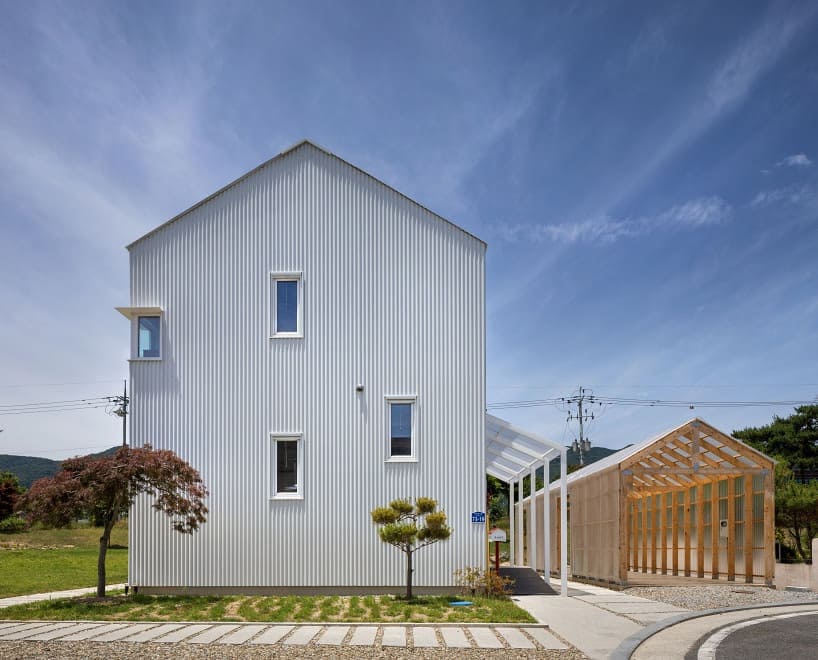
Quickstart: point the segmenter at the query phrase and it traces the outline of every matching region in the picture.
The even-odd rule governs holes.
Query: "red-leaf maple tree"
[[[206,521],[207,508],[204,503],[207,492],[198,471],[171,451],[154,449],[149,444],[139,448],[122,447],[113,455],[99,458],[87,456],[64,460],[59,471],[54,476],[37,480],[21,499],[20,506],[31,520],[55,527],[66,527],[81,516],[92,516],[102,523],[103,530],[99,543],[97,596],[104,597],[106,584],[105,561],[112,530],[120,515],[127,510],[139,494],[145,493],[154,497],[153,508],[166,514],[172,519],[173,528],[180,533],[191,533]]]

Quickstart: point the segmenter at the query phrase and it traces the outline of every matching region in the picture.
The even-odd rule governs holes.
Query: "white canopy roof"
[[[486,414],[486,472],[491,475],[507,483],[514,481],[535,466],[559,457],[564,448],[559,444],[519,428],[499,418]]]

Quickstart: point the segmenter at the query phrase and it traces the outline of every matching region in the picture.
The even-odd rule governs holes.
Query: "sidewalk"
[[[569,595],[566,599],[558,596],[515,596],[514,600],[541,622],[546,624],[558,635],[582,651],[592,660],[605,660],[626,639],[644,629],[646,625],[684,614],[687,610],[662,603],[616,591],[581,583],[569,582]],[[558,590],[560,581],[551,579],[551,584]]]

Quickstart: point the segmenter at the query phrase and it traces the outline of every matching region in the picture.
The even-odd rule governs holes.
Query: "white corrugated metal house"
[[[416,563],[415,582],[419,589],[450,585],[455,568],[484,564],[484,526],[471,524],[470,512],[483,510],[485,501],[485,243],[333,154],[305,141],[272,159],[128,246],[130,253],[130,305],[119,310],[131,320],[131,443],[172,449],[200,471],[209,491],[209,521],[194,536],[177,535],[143,498],[131,509],[129,582],[144,591],[369,591],[399,589],[404,580],[404,556],[378,539],[368,511],[397,497],[431,496],[439,501],[455,531],[450,540],[423,550]]]

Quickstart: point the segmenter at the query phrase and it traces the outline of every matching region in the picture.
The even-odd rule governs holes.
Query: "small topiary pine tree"
[[[405,553],[407,561],[406,576],[406,599],[412,599],[413,554],[418,550],[432,544],[449,538],[452,532],[448,526],[445,512],[437,510],[437,501],[427,497],[418,497],[413,505],[409,500],[395,499],[386,507],[379,507],[370,512],[373,523],[381,526],[378,532],[382,541],[391,545]]]

